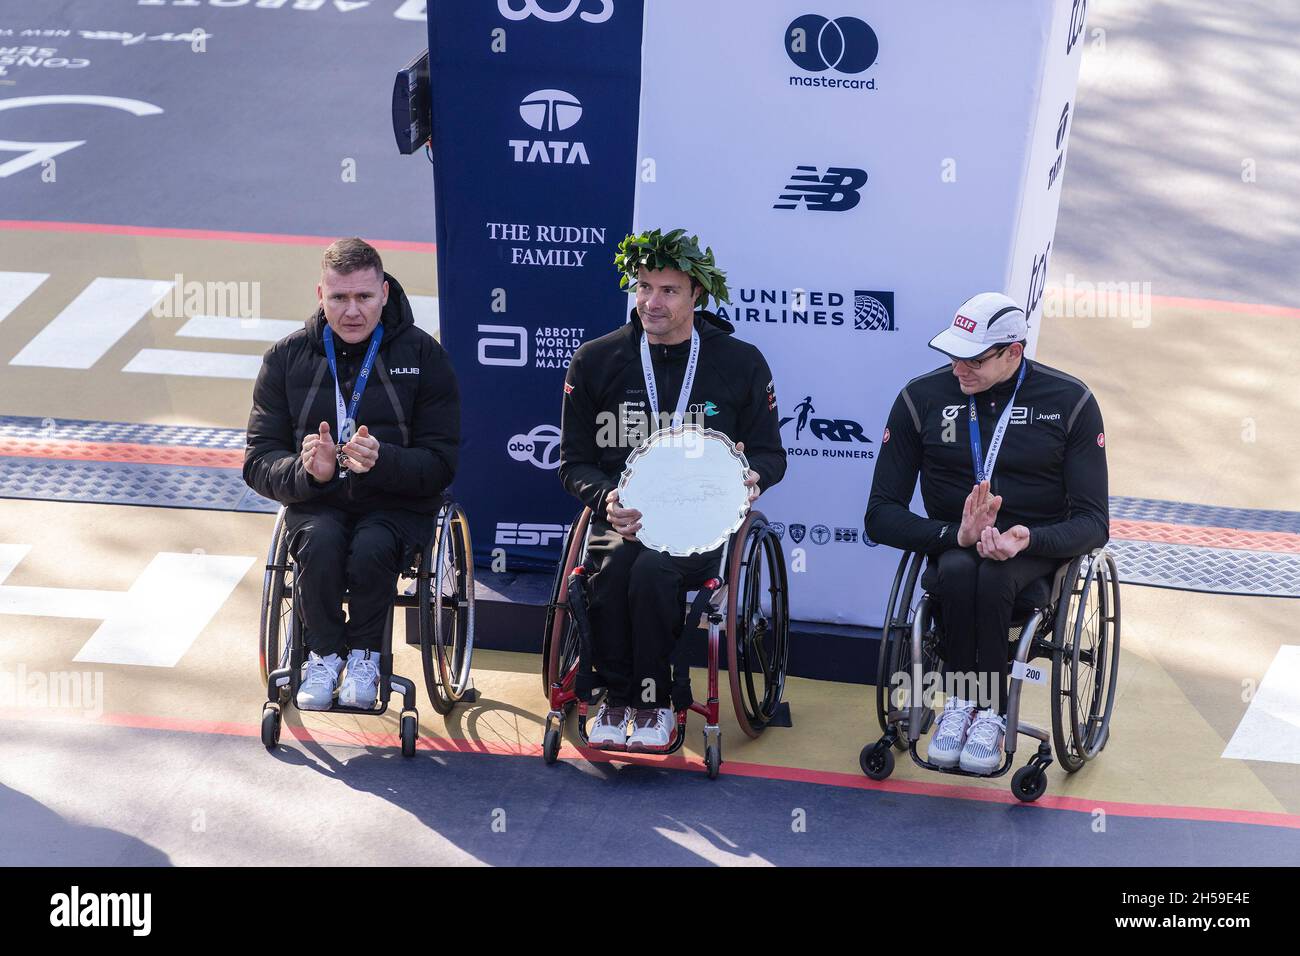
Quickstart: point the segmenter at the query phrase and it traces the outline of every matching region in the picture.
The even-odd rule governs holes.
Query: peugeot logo
[[[852,17],[840,17],[832,20],[816,14],[806,14],[792,21],[786,31],[785,42],[788,55],[797,66],[808,72],[821,72],[829,69],[848,74],[860,73],[868,69],[876,60],[879,48],[878,39],[874,31],[865,21]]]
[[[545,89],[530,94],[523,99],[519,108],[521,117],[531,128],[545,132],[565,131],[575,125],[581,118],[583,111],[580,101],[570,93],[561,90]]]

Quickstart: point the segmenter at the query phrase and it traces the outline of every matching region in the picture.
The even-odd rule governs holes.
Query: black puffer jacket
[[[416,326],[408,298],[397,281],[385,273],[390,293],[381,315],[383,339],[357,413],[357,426],[365,425],[381,445],[375,466],[368,472],[319,483],[306,472],[299,459],[303,438],[326,421],[335,440],[339,436],[334,388],[324,348],[325,317],[319,308],[304,326],[268,349],[255,385],[247,435],[243,476],[247,484],[260,494],[283,504],[322,503],[355,513],[399,508],[426,514],[437,513],[442,491],[450,484],[457,468],[460,433],[460,407],[457,381],[445,350],[427,333]],[[350,346],[335,335],[335,349],[345,402],[349,397],[370,340]]]

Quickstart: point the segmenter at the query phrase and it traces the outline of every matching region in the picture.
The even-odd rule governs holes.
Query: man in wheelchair
[[[949,357],[949,363],[910,381],[897,396],[884,431],[865,518],[865,531],[872,541],[928,555],[927,589],[938,598],[943,637],[945,706],[927,750],[930,763],[973,773],[991,773],[1001,764],[1008,690],[1008,634],[1016,596],[1028,585],[1054,572],[1061,561],[1102,546],[1109,538],[1108,491],[1104,430],[1099,405],[1087,386],[1076,378],[1024,357],[1028,327],[1024,311],[1003,293],[982,293],[961,305],[951,325],[928,343]],[[918,476],[926,518],[909,511]]]
[[[588,548],[593,667],[607,694],[589,730],[589,744],[603,749],[656,750],[670,745],[674,724],[670,658],[683,626],[682,591],[697,588],[717,573],[721,549],[681,559],[645,547],[636,539],[641,513],[619,506],[617,484],[629,453],[656,429],[684,421],[725,433],[749,460],[750,501],[782,479],[787,464],[780,438],[773,377],[759,349],[734,337],[732,325],[705,309],[709,296],[728,303],[724,274],[718,271],[711,248],[701,253],[697,239],[677,230],[665,235],[658,231],[625,238],[615,260],[624,287],[635,286],[637,303],[624,327],[582,345],[572,359],[564,384],[560,477],[566,490],[594,512]]]
[[[261,495],[284,504],[289,547],[297,562],[294,609],[302,621],[308,655],[296,703],[302,710],[330,709],[337,688],[340,705],[373,709],[377,701],[383,633],[399,575],[431,536],[442,493],[455,475],[460,433],[459,393],[451,363],[441,345],[415,325],[409,300],[396,280],[385,273],[378,252],[360,239],[341,239],[324,250],[317,309],[301,328],[267,350],[254,389],[243,472],[246,483]],[[346,621],[341,604],[346,589],[349,607]]]

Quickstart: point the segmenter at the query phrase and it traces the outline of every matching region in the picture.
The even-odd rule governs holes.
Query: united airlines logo
[[[895,330],[894,311],[894,296],[892,292],[854,290],[854,329],[861,331],[891,331]]]
[[[802,206],[811,211],[844,212],[855,208],[861,200],[861,190],[868,180],[868,175],[864,170],[844,167],[828,167],[825,173],[820,173],[817,167],[800,165],[796,169],[784,191],[774,205],[773,209],[794,210]]]

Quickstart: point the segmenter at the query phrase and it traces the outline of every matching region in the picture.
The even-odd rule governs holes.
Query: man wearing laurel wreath
[[[383,629],[406,558],[430,539],[443,492],[453,478],[458,461],[460,406],[457,382],[445,350],[415,323],[409,300],[397,281],[385,272],[377,250],[358,238],[338,240],[325,250],[317,296],[320,305],[302,328],[282,339],[266,352],[254,389],[243,472],[246,483],[263,496],[284,504],[289,547],[297,562],[293,606],[302,623],[308,655],[296,703],[300,709],[328,710],[337,691],[339,704],[372,709],[376,704]],[[343,618],[342,596],[349,592],[348,619]]]
[[[717,572],[721,549],[684,558],[647,548],[638,540],[641,512],[619,506],[617,486],[629,454],[658,427],[682,421],[724,433],[744,453],[751,467],[746,476],[750,502],[783,478],[787,464],[781,443],[773,377],[758,348],[734,337],[732,325],[704,308],[710,298],[729,303],[724,274],[717,269],[712,249],[701,252],[697,238],[680,230],[626,236],[614,261],[624,288],[635,286],[636,304],[623,328],[581,345],[572,359],[564,385],[560,477],[566,490],[593,511],[588,550],[593,663],[599,682],[609,690],[590,729],[589,743],[606,749],[651,750],[668,746],[672,737],[671,654],[683,627],[682,589],[697,588]]]

